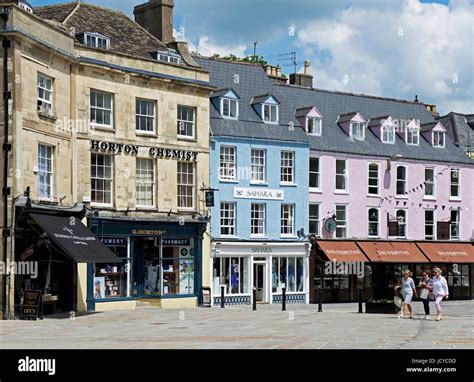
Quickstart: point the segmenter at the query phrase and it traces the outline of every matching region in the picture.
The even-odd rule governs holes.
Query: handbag
[[[428,289],[424,288],[423,288],[420,293],[419,295],[420,299],[426,299],[428,298],[430,293],[429,293]]]
[[[433,292],[429,292],[429,295],[428,296],[429,300],[433,301],[435,300],[435,296]]]

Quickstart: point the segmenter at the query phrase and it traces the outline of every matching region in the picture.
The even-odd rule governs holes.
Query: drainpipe
[[[11,145],[9,142],[9,101],[11,98],[11,93],[8,87],[8,50],[10,47],[10,41],[6,37],[2,40],[3,54],[3,102],[4,132],[3,153],[4,157],[3,176],[3,187],[2,191],[3,197],[3,219],[2,242],[3,246],[2,259],[5,265],[7,263],[8,239],[11,235],[11,231],[8,227],[8,198],[10,193],[10,189],[8,186],[8,165],[9,153],[11,150]],[[3,272],[2,277],[2,305],[3,319],[8,319],[7,306],[7,277],[6,272]],[[9,17],[9,13],[2,13],[1,17],[3,21],[3,30],[6,30]]]

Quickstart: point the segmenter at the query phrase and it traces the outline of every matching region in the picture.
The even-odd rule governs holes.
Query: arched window
[[[368,210],[368,238],[377,237],[377,239],[380,235],[379,234],[379,228],[380,224],[379,219],[379,210],[376,208],[372,208]]]

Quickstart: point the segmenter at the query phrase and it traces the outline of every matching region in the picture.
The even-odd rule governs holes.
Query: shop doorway
[[[267,297],[266,284],[266,263],[254,263],[254,267],[253,271],[254,275],[254,281],[253,285],[256,289],[256,299],[257,303],[267,303],[266,295]]]

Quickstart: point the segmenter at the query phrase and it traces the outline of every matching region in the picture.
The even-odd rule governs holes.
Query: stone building
[[[3,261],[33,261],[40,265],[37,280],[27,275],[3,275],[2,305],[12,318],[14,306],[19,306],[25,289],[40,289],[57,309],[84,311],[131,308],[144,303],[161,306],[195,306],[202,286],[203,273],[208,273],[209,244],[207,237],[207,211],[202,190],[209,187],[209,76],[188,53],[186,44],[173,39],[173,0],[154,0],[135,7],[136,23],[120,12],[78,1],[34,8],[23,2],[2,1],[2,55],[5,59],[1,74],[8,87],[2,110],[1,135],[8,133],[2,161],[7,172],[3,185],[6,195],[0,209],[5,213]],[[69,253],[67,244],[58,242],[56,233],[47,231],[60,224],[60,218],[81,219],[90,229],[103,257],[87,254]],[[116,262],[97,264],[110,258],[112,252]],[[9,109],[4,120],[7,104]]]

